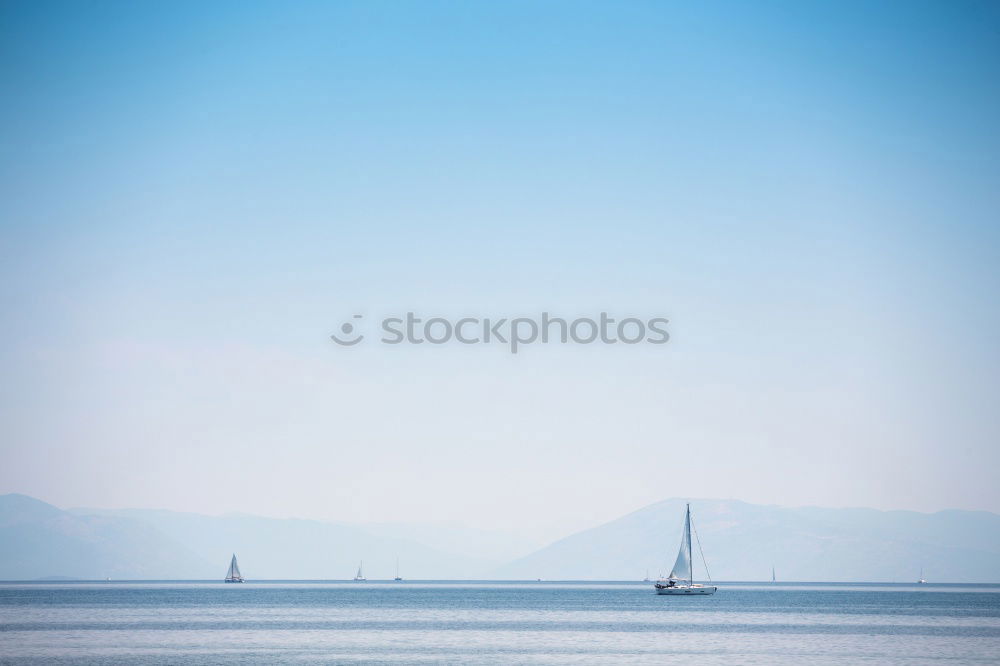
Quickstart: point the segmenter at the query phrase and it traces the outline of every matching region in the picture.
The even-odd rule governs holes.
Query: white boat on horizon
[[[227,583],[243,583],[244,579],[241,574],[235,554],[233,554],[229,568],[224,582]]]
[[[365,582],[366,580],[363,574],[363,560],[359,565],[357,573],[353,580],[357,582]]]
[[[687,504],[683,533],[678,555],[670,574],[667,578],[657,580],[654,587],[658,595],[710,595],[716,592],[717,586],[694,583],[693,578],[693,566],[691,532],[691,517],[690,504]],[[708,574],[706,565],[706,575]]]

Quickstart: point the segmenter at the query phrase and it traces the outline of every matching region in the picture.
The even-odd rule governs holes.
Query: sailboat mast
[[[691,528],[690,505],[688,502],[686,513],[686,527],[688,551],[689,571],[689,586],[693,584],[693,559],[691,537]]]

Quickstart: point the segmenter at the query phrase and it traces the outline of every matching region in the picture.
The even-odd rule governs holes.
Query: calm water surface
[[[617,663],[798,664],[929,663],[968,664],[1000,663],[1000,586],[788,585],[722,584],[716,596],[696,598],[655,596],[649,584],[613,583],[298,583],[280,582],[237,584],[172,583],[0,583],[0,663],[146,664],[315,663]]]

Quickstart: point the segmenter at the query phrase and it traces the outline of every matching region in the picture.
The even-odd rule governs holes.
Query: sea
[[[1000,664],[1000,585],[800,584],[720,583],[716,595],[695,597],[657,596],[648,582],[421,582],[270,581],[229,584],[202,582],[0,583],[0,664],[309,664],[313,663],[596,664]]]

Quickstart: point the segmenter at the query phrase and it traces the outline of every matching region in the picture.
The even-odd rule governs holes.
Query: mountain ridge
[[[669,569],[677,550],[686,499],[672,498],[650,504],[600,525],[565,536],[520,557],[511,557],[500,533],[450,527],[437,535],[420,525],[376,523],[369,526],[291,518],[269,518],[243,514],[212,516],[157,509],[61,509],[24,494],[0,495],[0,580],[68,577],[76,579],[220,579],[231,554],[236,551],[247,579],[345,579],[351,577],[362,559],[369,579],[391,578],[399,555],[403,578],[458,579],[634,580]],[[1000,582],[1000,516],[991,512],[945,509],[931,513],[863,508],[789,507],[753,504],[737,500],[691,499],[696,536],[696,577],[705,577],[697,548],[700,541],[716,580],[767,580],[774,565],[780,580],[871,581],[915,580],[922,567],[931,582]]]
[[[984,582],[1000,580],[1000,515],[989,512],[951,509],[930,513],[901,510],[885,511],[860,507],[843,509],[757,505],[737,500],[691,500],[695,527],[702,538],[704,550],[716,578],[731,580],[767,580],[774,565],[785,580],[868,581],[916,580],[922,566],[928,577],[955,582]],[[667,572],[678,549],[685,499],[673,498],[651,504],[601,525],[570,535],[493,571],[499,577],[532,578],[627,579],[640,578],[645,570]],[[696,549],[696,569],[704,569]]]

